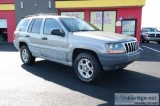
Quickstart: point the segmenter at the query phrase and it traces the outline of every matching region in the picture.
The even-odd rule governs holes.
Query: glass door
[[[122,34],[134,37],[136,37],[136,20],[130,19],[126,19],[128,20],[122,20]]]

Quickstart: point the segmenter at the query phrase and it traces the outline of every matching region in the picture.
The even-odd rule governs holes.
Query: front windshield
[[[155,28],[145,28],[144,27],[143,32],[157,32],[159,31]]]
[[[98,31],[99,29],[92,25],[93,24],[88,23],[81,19],[77,18],[60,18],[60,19],[62,23],[66,28],[69,32],[85,31]]]

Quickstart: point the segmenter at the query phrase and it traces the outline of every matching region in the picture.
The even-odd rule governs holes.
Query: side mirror
[[[64,33],[59,30],[61,29],[52,29],[51,31],[51,35],[55,35],[64,36]]]

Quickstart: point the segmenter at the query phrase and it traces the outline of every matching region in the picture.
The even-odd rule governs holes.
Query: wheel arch
[[[101,66],[102,67],[101,63],[96,52],[92,50],[80,48],[77,48],[73,50],[72,59],[72,63],[74,63],[75,58],[81,53],[85,52],[90,53],[96,57],[96,58],[99,62]]]
[[[26,42],[19,42],[19,48],[20,48],[24,45],[26,45],[28,47]]]

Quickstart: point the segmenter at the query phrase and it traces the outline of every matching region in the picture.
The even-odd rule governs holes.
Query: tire
[[[115,70],[118,71],[124,71],[124,68],[127,66],[123,67]]]
[[[21,59],[24,64],[28,65],[32,65],[35,61],[35,57],[33,57],[30,51],[26,45],[23,45],[21,48],[20,53]]]
[[[160,44],[160,41],[156,42],[159,44]]]
[[[87,52],[83,52],[85,53],[80,53],[76,58],[74,61],[74,70],[76,74],[80,80],[86,83],[92,83],[96,81],[102,77],[102,75],[101,77],[103,71],[102,70],[101,65],[97,58],[92,54]]]
[[[149,43],[148,39],[147,41],[146,39],[146,43]]]
[[[142,37],[140,40],[141,43],[145,43],[145,41]]]

